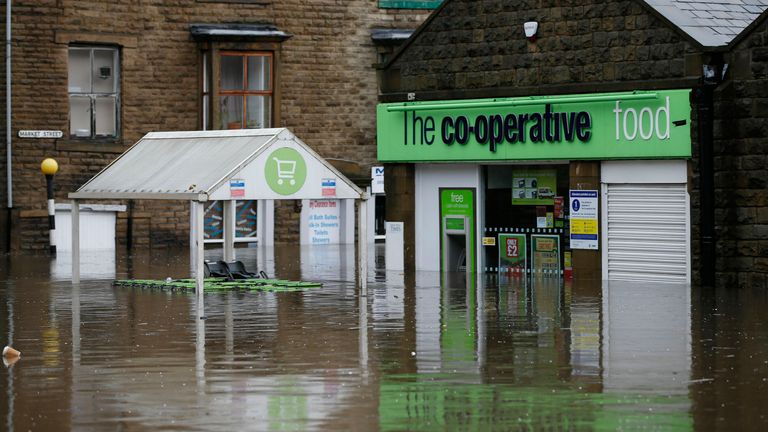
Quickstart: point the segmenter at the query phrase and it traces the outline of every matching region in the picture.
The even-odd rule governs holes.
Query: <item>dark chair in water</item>
[[[230,281],[234,279],[232,274],[231,274],[227,265],[224,261],[218,261],[214,262],[210,261],[204,261],[205,269],[205,277],[225,278]]]
[[[267,274],[263,271],[256,273],[247,271],[244,265],[241,261],[232,261],[234,262],[225,263],[223,264],[227,267],[228,271],[232,278],[237,279],[248,279],[259,278],[268,279]]]

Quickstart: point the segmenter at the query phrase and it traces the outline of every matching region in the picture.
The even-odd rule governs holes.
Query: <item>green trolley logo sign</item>
[[[270,188],[278,194],[286,196],[298,192],[302,187],[306,179],[307,171],[306,164],[299,152],[291,148],[283,147],[272,152],[267,158],[266,164],[264,169],[266,181]]]

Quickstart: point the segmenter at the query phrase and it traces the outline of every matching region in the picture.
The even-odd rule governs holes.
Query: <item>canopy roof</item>
[[[361,199],[363,192],[286,128],[270,129],[251,129],[149,133],[76,191],[68,196],[73,199],[153,199],[206,201],[211,200],[294,199]]]

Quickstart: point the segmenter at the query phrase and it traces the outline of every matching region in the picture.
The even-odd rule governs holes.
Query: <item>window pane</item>
[[[271,57],[265,56],[248,56],[248,90],[271,90],[271,77],[270,72]]]
[[[204,239],[223,239],[223,207],[221,201],[212,201],[206,208],[204,218]]]
[[[243,90],[243,58],[239,56],[221,56],[221,90]]]
[[[240,238],[257,237],[257,200],[249,200],[247,201],[236,201],[236,224],[235,231],[236,237]]]
[[[91,88],[90,80],[91,78],[91,73],[90,50],[86,49],[69,48],[68,70],[69,78],[69,93],[91,93]]]
[[[95,118],[96,136],[116,136],[116,99],[113,97],[97,97],[95,100]]]
[[[116,50],[110,50],[99,49],[94,50],[93,65],[93,93],[114,93],[116,90],[116,56]]]
[[[220,129],[237,129],[242,128],[243,118],[243,97],[238,95],[239,96],[223,96],[220,98],[221,102],[221,122]]]
[[[86,138],[91,136],[90,98],[81,96],[70,96],[70,136],[77,137],[84,137]]]
[[[247,128],[267,128],[271,126],[270,118],[271,118],[271,96],[247,96]]]

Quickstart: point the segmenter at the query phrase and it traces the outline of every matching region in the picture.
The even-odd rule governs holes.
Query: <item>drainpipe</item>
[[[715,213],[714,154],[714,90],[721,81],[727,69],[728,64],[704,64],[703,69],[703,77],[702,84],[697,91],[698,95],[698,118],[700,178],[700,266],[701,286],[706,287],[715,287],[716,265]]]
[[[8,227],[9,245],[10,247],[11,215],[11,210],[13,206],[12,167],[12,146],[11,123],[12,114],[11,95],[11,4],[11,0],[6,0],[6,87],[6,155],[7,159],[6,163],[7,173],[7,195]]]

